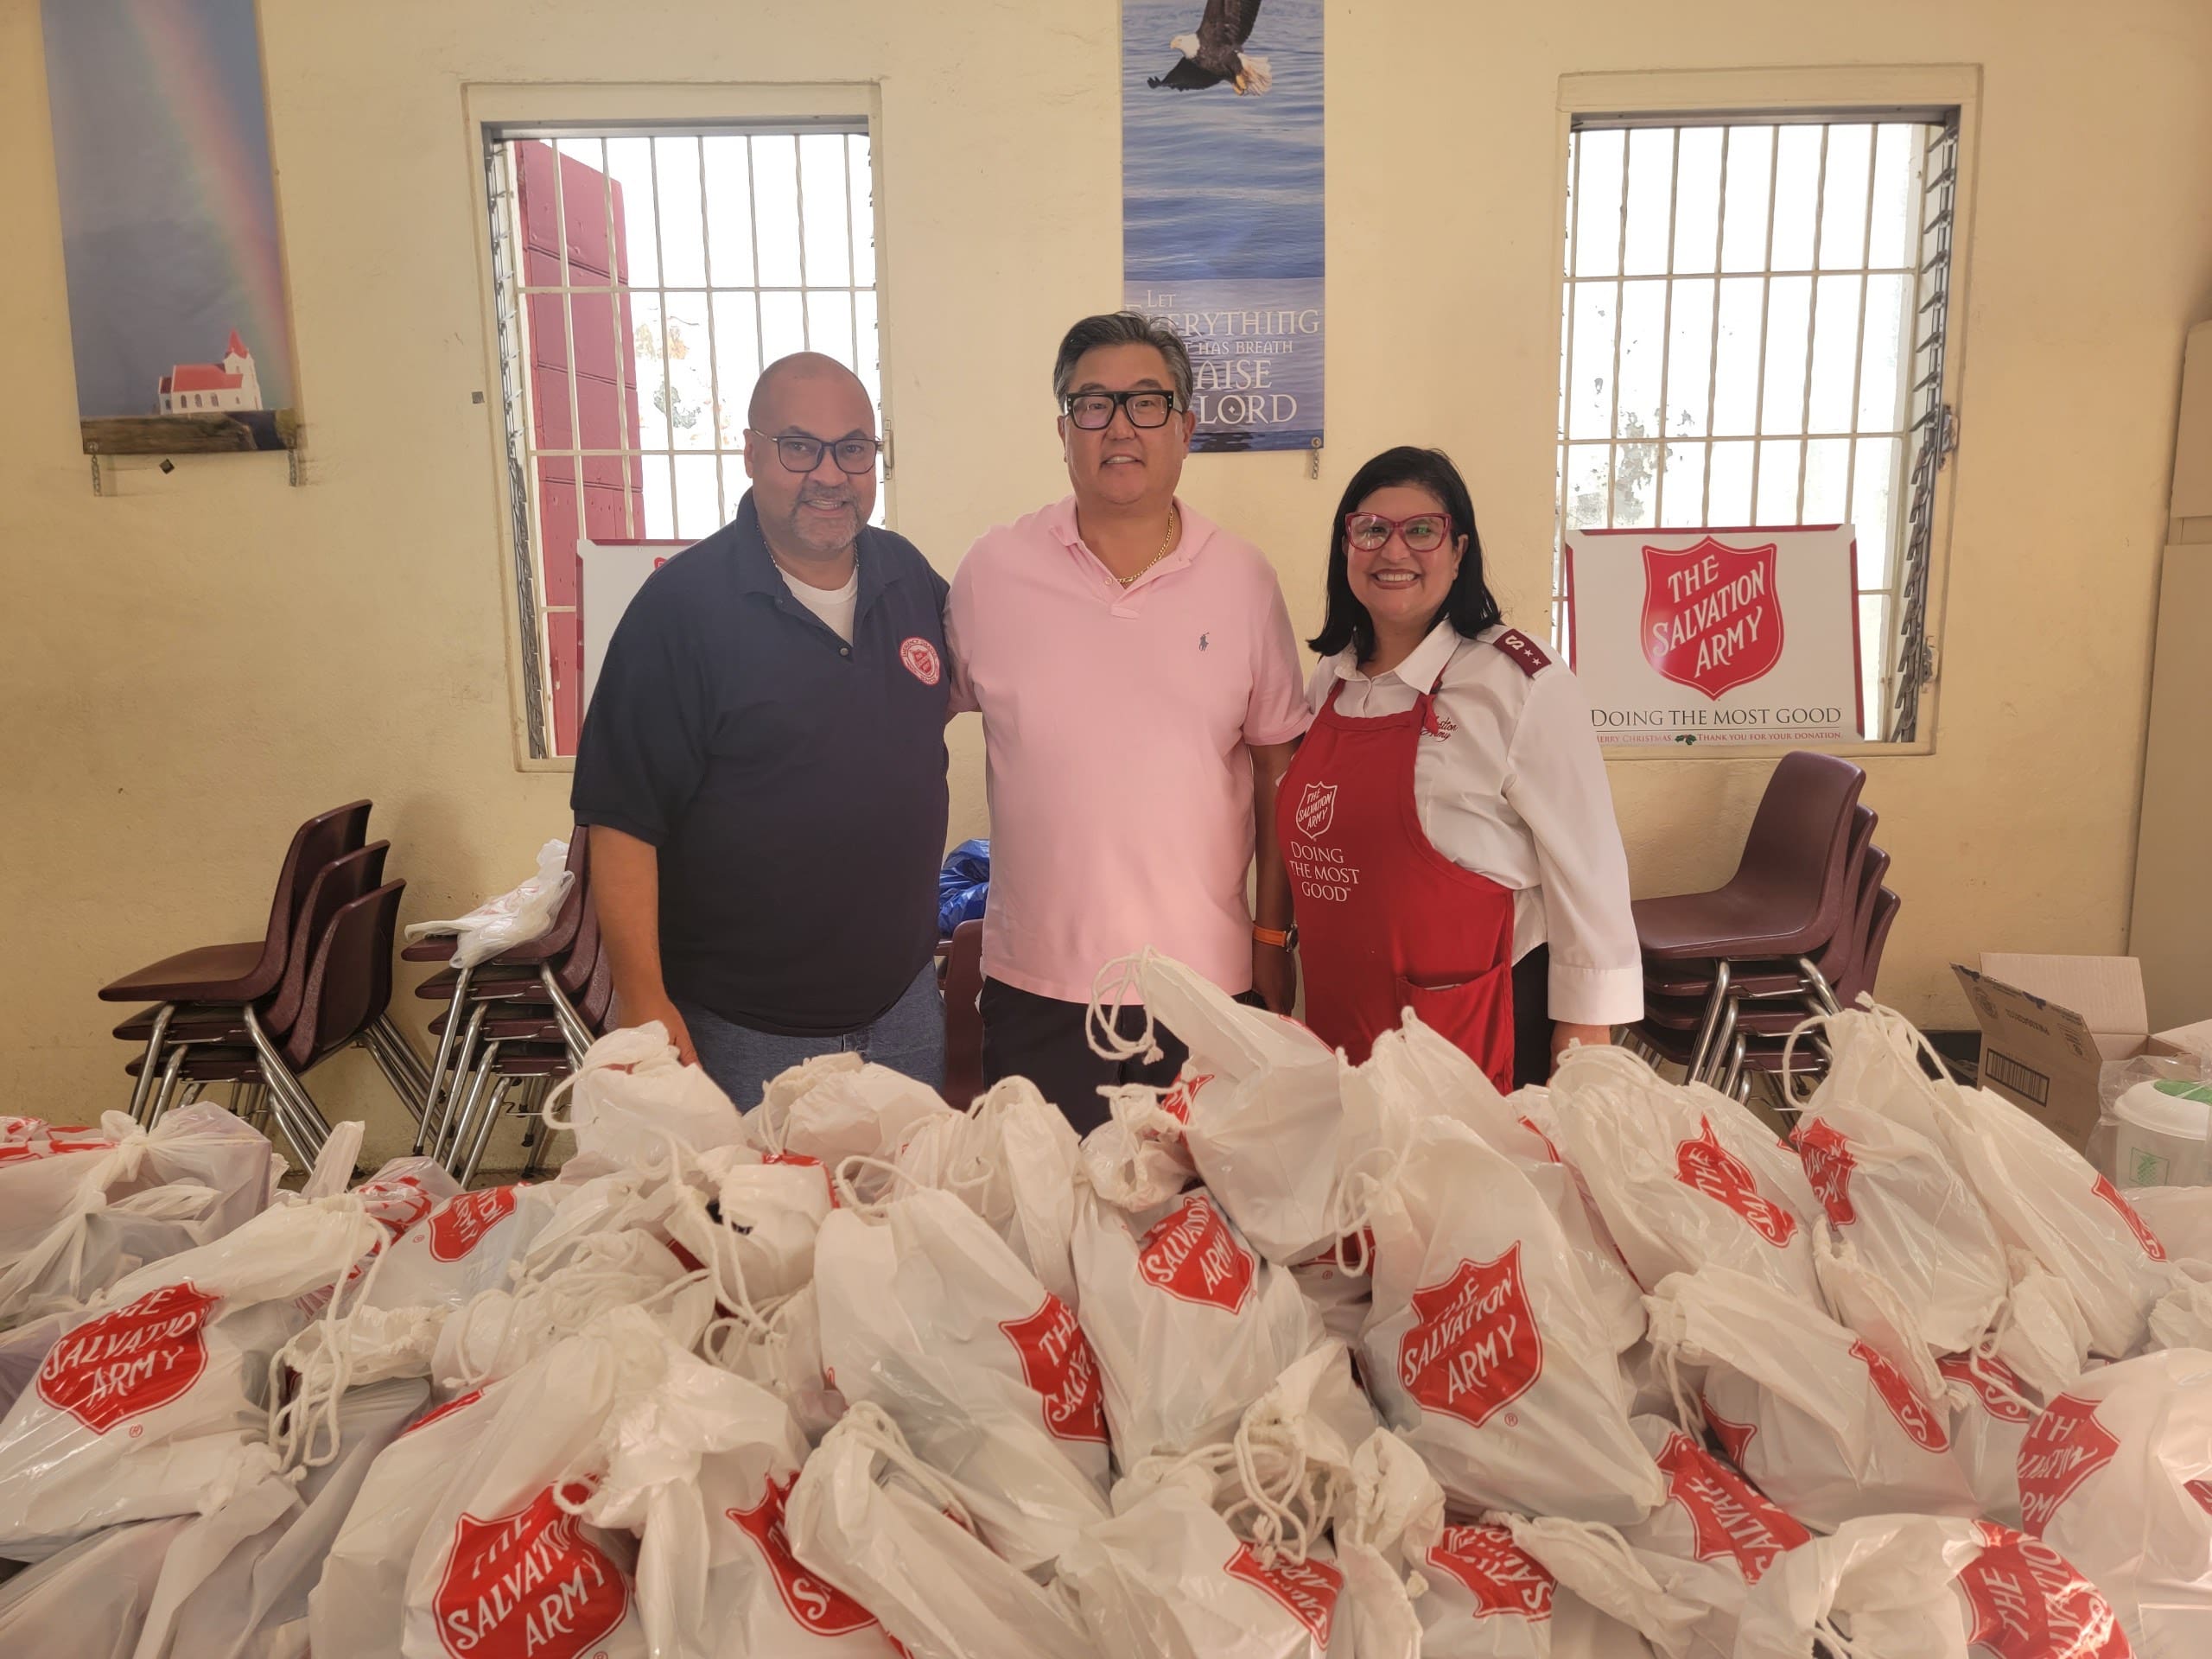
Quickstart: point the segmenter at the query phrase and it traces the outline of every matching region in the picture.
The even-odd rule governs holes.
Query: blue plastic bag
[[[986,839],[970,839],[961,843],[947,855],[939,876],[939,934],[948,938],[961,922],[982,918],[985,911],[989,876],[989,842]]]

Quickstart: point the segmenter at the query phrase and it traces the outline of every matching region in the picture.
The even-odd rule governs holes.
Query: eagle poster
[[[1122,70],[1125,303],[1174,324],[1193,358],[1196,450],[1309,449],[1319,446],[1323,430],[1324,257],[1322,12],[1320,0],[1123,0]]]

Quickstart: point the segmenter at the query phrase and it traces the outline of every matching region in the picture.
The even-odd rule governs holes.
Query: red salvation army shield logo
[[[1949,1449],[1948,1436],[1930,1407],[1920,1397],[1909,1381],[1887,1357],[1862,1340],[1853,1343],[1850,1352],[1865,1365],[1877,1390],[1902,1428],[1915,1443],[1930,1453],[1943,1453]]]
[[[1840,1227],[1853,1224],[1858,1217],[1849,1193],[1850,1176],[1856,1165],[1845,1136],[1824,1121],[1816,1119],[1802,1123],[1796,1135],[1797,1148],[1806,1175],[1829,1218]]]
[[[1747,1468],[1746,1459],[1750,1447],[1758,1431],[1755,1425],[1733,1421],[1719,1415],[1707,1398],[1700,1394],[1699,1400],[1702,1416],[1731,1462],[1739,1469]]]
[[[403,1175],[385,1180],[370,1181],[353,1190],[356,1195],[363,1199],[368,1214],[395,1237],[405,1234],[433,1208],[436,1202],[413,1175]]]
[[[798,1561],[790,1547],[785,1525],[785,1503],[798,1478],[795,1472],[779,1480],[767,1481],[761,1502],[750,1510],[726,1510],[725,1516],[754,1542],[766,1564],[785,1610],[802,1629],[815,1637],[833,1637],[852,1634],[876,1624],[875,1618],[847,1594],[807,1572]]]
[[[2053,1399],[2026,1432],[2018,1453],[2017,1469],[2025,1531],[2039,1538],[2056,1510],[2082,1484],[2109,1463],[2120,1447],[2118,1440],[2095,1416],[2094,1403],[2079,1396],[2063,1394]]]
[[[188,1391],[207,1366],[203,1325],[219,1300],[185,1281],[152,1291],[127,1306],[84,1322],[56,1343],[36,1373],[39,1398],[53,1408],[68,1413],[96,1434],[173,1402]]]
[[[1936,1361],[1940,1374],[1948,1381],[1961,1383],[1972,1389],[1982,1412],[1999,1421],[2020,1425],[2031,1421],[2036,1414],[2015,1395],[2024,1395],[2024,1384],[2010,1366],[1991,1355],[1977,1358],[1966,1353],[1942,1357]]]
[[[2130,1659],[2131,1648],[2109,1601],[2070,1564],[2043,1542],[1986,1522],[1977,1522],[1983,1551],[1960,1572],[1957,1582],[1972,1616],[1967,1649],[1993,1659],[2045,1659],[2062,1654],[2069,1659]]]
[[[442,1203],[427,1219],[429,1255],[437,1262],[448,1263],[461,1261],[469,1255],[491,1229],[514,1211],[517,1203],[514,1187],[505,1186],[461,1193]]]
[[[1694,1558],[1700,1561],[1732,1558],[1746,1581],[1756,1583],[1777,1555],[1810,1541],[1811,1535],[1801,1523],[1758,1494],[1739,1476],[1714,1459],[1686,1434],[1672,1433],[1656,1462],[1669,1479],[1669,1501],[1680,1505],[1693,1523]]]
[[[1044,1302],[1030,1317],[1001,1323],[1000,1327],[1014,1345],[1027,1386],[1040,1397],[1048,1431],[1060,1439],[1103,1443],[1108,1440],[1100,1377],[1095,1356],[1071,1308],[1048,1291]]]
[[[1311,1632],[1317,1649],[1325,1649],[1329,1643],[1334,1611],[1343,1585],[1343,1573],[1329,1562],[1311,1557],[1300,1563],[1279,1554],[1272,1564],[1263,1565],[1248,1545],[1241,1545],[1224,1567],[1228,1575],[1258,1587],[1285,1607]]]
[[[1535,1385],[1543,1368],[1543,1344],[1528,1302],[1518,1240],[1499,1257],[1485,1263],[1463,1260],[1447,1280],[1414,1291],[1411,1299],[1414,1323],[1401,1338],[1397,1365],[1401,1384],[1423,1408],[1449,1414],[1478,1427]]]
[[[1759,1194],[1751,1169],[1720,1145],[1708,1119],[1701,1116],[1700,1136],[1680,1143],[1677,1149],[1677,1179],[1682,1184],[1728,1206],[1771,1245],[1787,1246],[1797,1230],[1796,1218],[1787,1209]]]
[[[1649,546],[1642,548],[1646,582],[1639,636],[1646,659],[1662,677],[1699,690],[1713,700],[1770,671],[1779,663],[1783,642],[1783,616],[1776,588],[1777,543],[1736,549],[1707,537],[1688,551],[1671,551]]]
[[[938,683],[941,675],[941,664],[938,651],[930,642],[918,636],[910,636],[901,642],[899,653],[900,661],[917,679],[925,685],[933,686]]]
[[[1547,1569],[1520,1548],[1504,1527],[1495,1525],[1446,1526],[1425,1559],[1429,1565],[1452,1575],[1475,1597],[1477,1618],[1499,1613],[1516,1615],[1535,1623],[1551,1617],[1555,1580]]]
[[[582,1532],[578,1518],[560,1509],[550,1485],[523,1508],[488,1522],[463,1513],[432,1605],[441,1644],[454,1659],[580,1659],[619,1627],[628,1608],[630,1591],[618,1564]],[[571,1502],[583,1489],[570,1487]]]
[[[1250,1251],[1236,1237],[1211,1199],[1192,1194],[1153,1226],[1140,1244],[1138,1268],[1142,1279],[1177,1299],[1237,1313],[1249,1295],[1256,1275],[1256,1263]]]
[[[1325,835],[1332,823],[1338,790],[1337,785],[1311,781],[1306,784],[1294,815],[1294,825],[1300,833],[1313,837]]]
[[[2126,1225],[2146,1256],[2154,1261],[2165,1262],[2168,1255],[2161,1243],[2143,1221],[2134,1208],[2118,1191],[2108,1178],[2101,1174],[2097,1177],[2093,1188],[2095,1195],[2114,1209]]]

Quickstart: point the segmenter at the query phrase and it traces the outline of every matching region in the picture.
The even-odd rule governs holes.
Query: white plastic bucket
[[[2121,1094],[2113,1106],[2116,1120],[2115,1178],[2122,1187],[2199,1185],[2206,1179],[2208,1127],[2212,1127],[2212,1085],[2167,1079],[2139,1083]]]

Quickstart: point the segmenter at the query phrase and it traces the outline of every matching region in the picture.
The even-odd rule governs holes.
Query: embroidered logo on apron
[[[1312,781],[1306,785],[1294,815],[1294,823],[1300,832],[1312,837],[1325,834],[1332,823],[1337,795],[1337,785]]]

